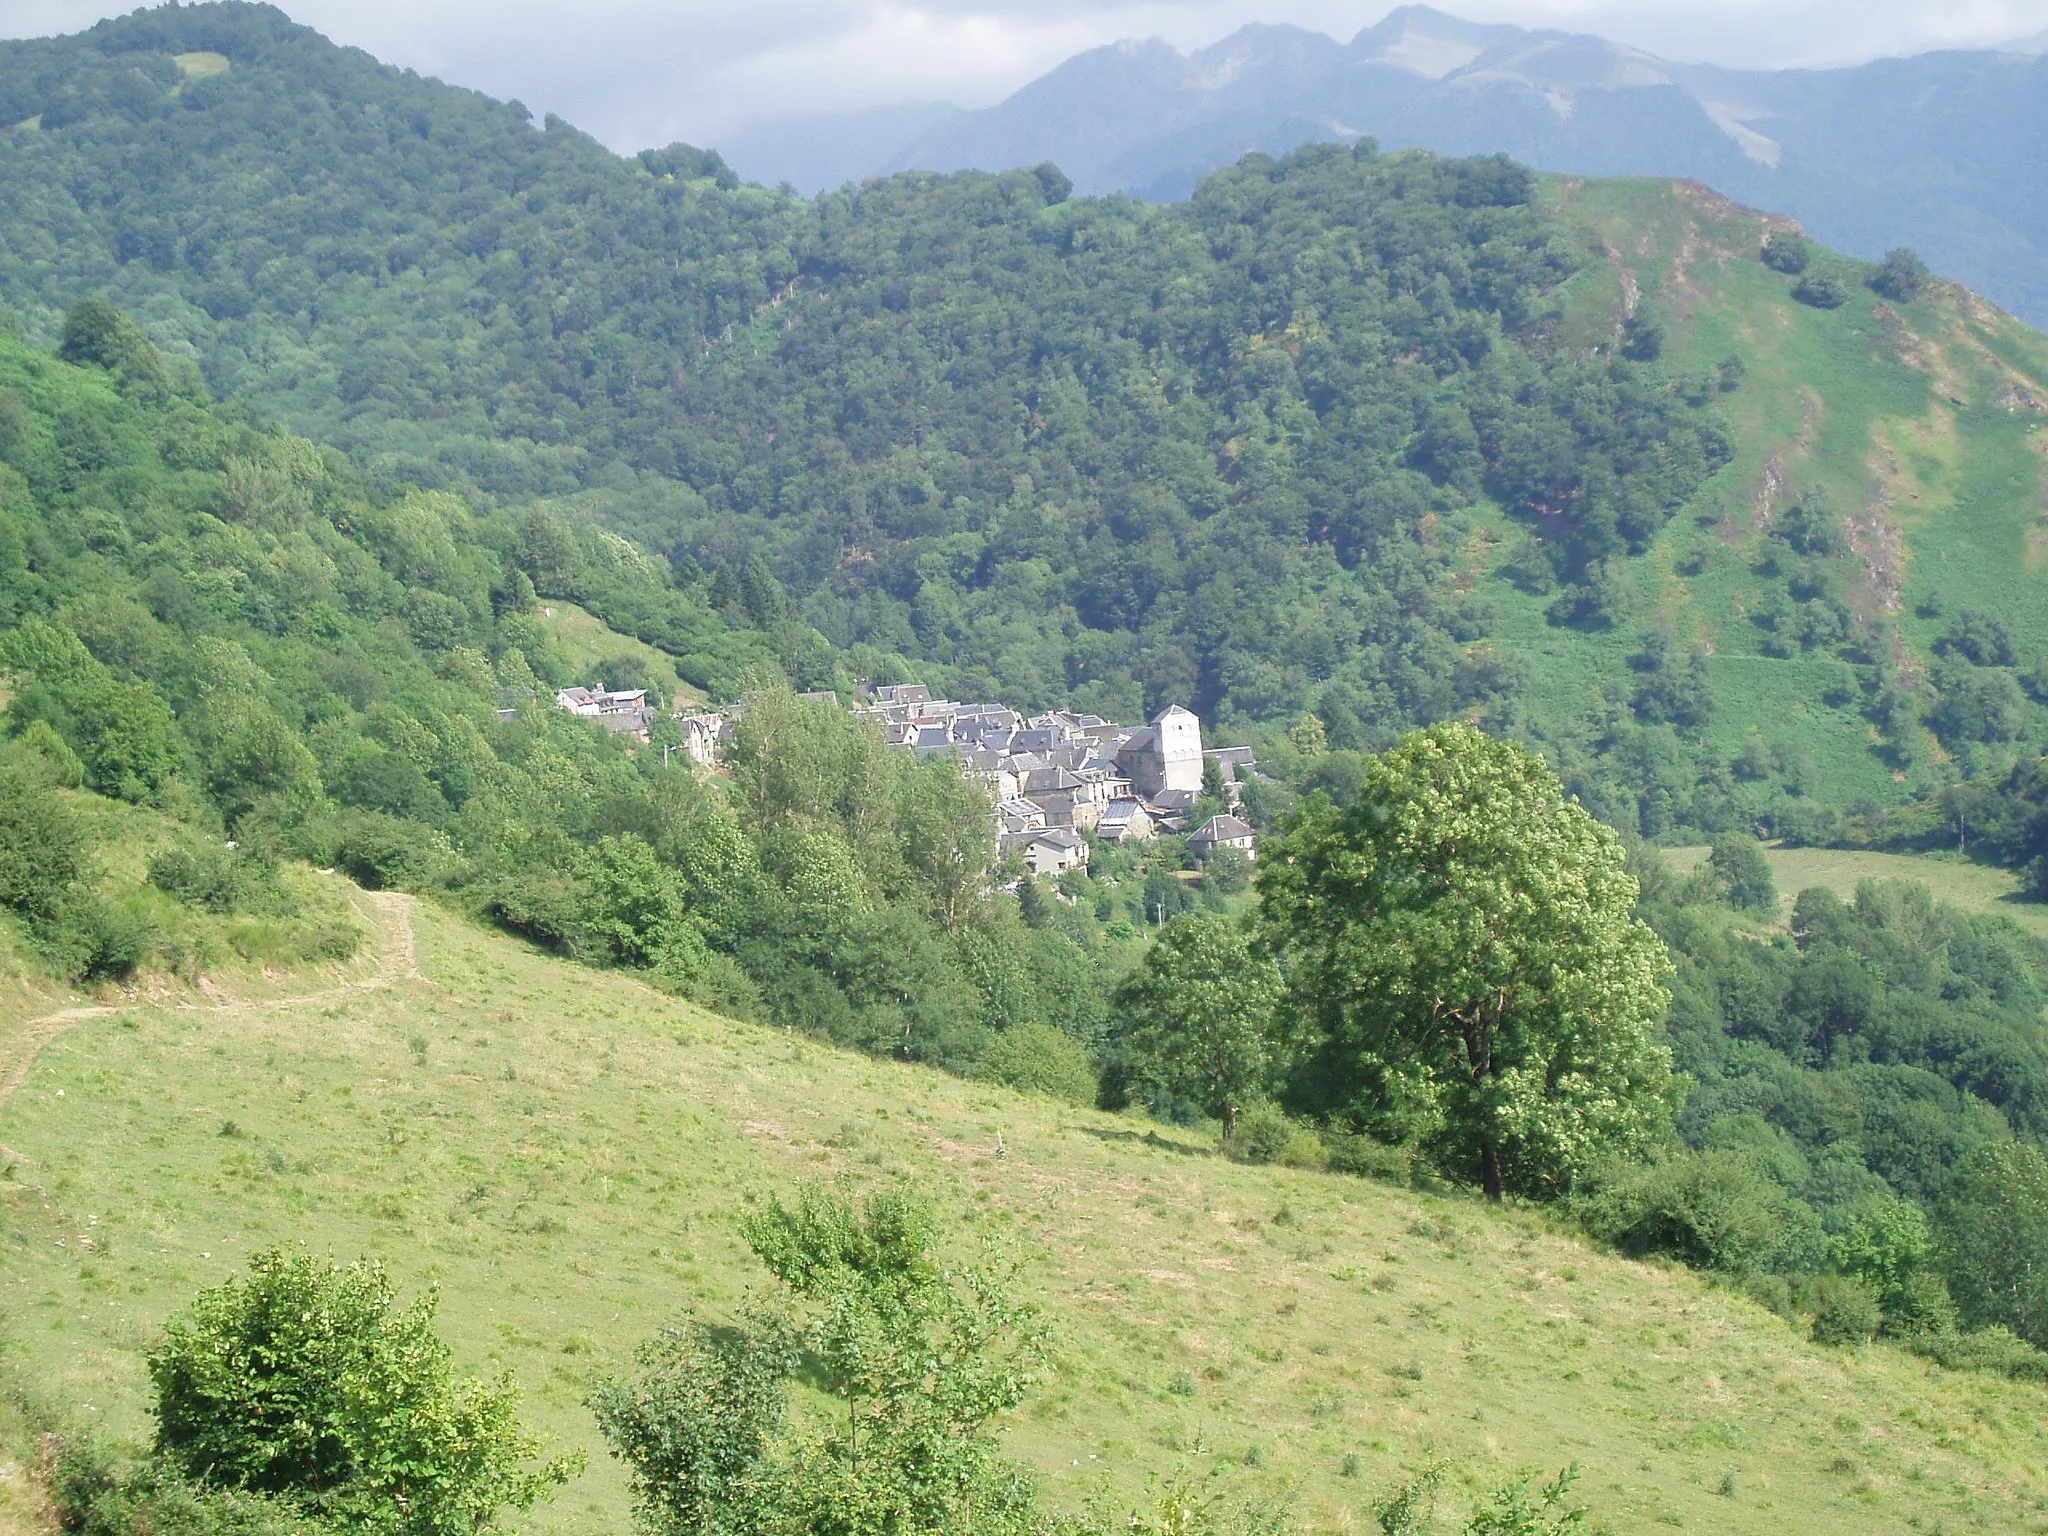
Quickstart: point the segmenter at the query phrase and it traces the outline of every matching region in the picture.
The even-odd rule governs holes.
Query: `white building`
[[[1117,751],[1116,764],[1140,797],[1150,799],[1170,790],[1199,793],[1202,783],[1203,754],[1199,718],[1181,705],[1173,705],[1160,712],[1150,724],[1133,732]]]

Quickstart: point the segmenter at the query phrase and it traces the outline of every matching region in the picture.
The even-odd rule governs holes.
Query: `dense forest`
[[[529,518],[477,517],[447,492],[374,493],[335,454],[209,408],[196,378],[168,364],[117,311],[87,302],[67,322],[62,361],[0,336],[0,661],[12,682],[5,900],[55,967],[91,978],[166,963],[146,913],[107,908],[71,857],[43,857],[64,817],[49,797],[64,783],[168,811],[193,828],[193,845],[151,877],[174,897],[227,910],[273,892],[266,860],[300,855],[376,886],[434,889],[553,948],[598,964],[626,964],[738,1014],[763,1014],[871,1047],[971,1068],[993,1029],[1064,1025],[1068,1040],[1099,1035],[1104,955],[1132,940],[1126,916],[1041,903],[1034,928],[989,891],[988,803],[948,765],[891,754],[842,712],[790,693],[766,632],[725,627],[696,591],[617,537]],[[553,687],[579,679],[541,623],[532,570],[602,606],[619,591],[622,623],[671,646],[715,687],[753,686],[730,789],[700,781],[666,718],[642,752],[553,707]],[[630,682],[633,661],[598,658],[580,680]]]
[[[1488,497],[1530,519],[1564,610],[1596,614],[1603,563],[1640,548],[1728,454],[1710,399],[1619,355],[1584,356],[1544,341],[1548,297],[1584,260],[1536,203],[1533,177],[1509,164],[1319,150],[1222,174],[1182,207],[1071,199],[1058,172],[897,180],[808,202],[734,185],[715,158],[683,147],[620,161],[565,125],[378,67],[259,7],[150,12],[65,40],[0,50],[0,120],[39,120],[1,174],[22,217],[0,236],[0,293],[31,314],[55,315],[89,285],[201,363],[212,386],[351,454],[369,475],[517,500],[545,494],[660,551],[683,579],[765,561],[807,621],[875,675],[916,656],[957,694],[1129,716],[1179,700],[1226,729],[1289,723],[1313,706],[1338,748],[1386,742],[1401,726],[1477,710],[1512,723],[1520,669],[1488,641],[1490,608],[1464,581],[1474,504]],[[187,75],[172,55],[217,52],[226,71]],[[294,121],[283,157],[265,123]]]
[[[0,44],[1,189],[18,215],[0,230],[0,295],[46,343],[81,293],[103,295],[257,418],[339,448],[379,496],[409,485],[626,534],[735,629],[758,631],[797,686],[921,676],[956,696],[1133,718],[1174,701],[1335,794],[1404,729],[1457,715],[1536,744],[1601,817],[1654,838],[1752,825],[1820,841],[1846,835],[1809,725],[1714,744],[1716,651],[1800,661],[1821,708],[1853,716],[1864,791],[1930,795],[1956,773],[2002,773],[2048,726],[2031,642],[1997,634],[2001,614],[1954,608],[1932,655],[1912,655],[1892,608],[1859,588],[1868,535],[1818,474],[1778,471],[1735,595],[1743,634],[1712,637],[1643,596],[1645,552],[1682,507],[1702,530],[1672,576],[1712,576],[1735,487],[1715,487],[1747,376],[1743,353],[1672,363],[1680,296],[1588,318],[1608,252],[1519,166],[1327,146],[1243,161],[1171,207],[1073,197],[1058,169],[882,180],[807,200],[739,183],[714,153],[680,145],[619,158],[566,123],[378,64],[260,6],[232,3],[144,11],[71,37]],[[1930,278],[1910,252],[1863,269],[1783,232],[1753,256],[1802,313],[1850,315],[1853,295],[1891,305],[1880,332],[1914,324]],[[1627,675],[1567,688],[1502,629],[1502,608],[1535,600],[1559,636],[1631,635]],[[1331,759],[1288,766],[1291,729],[1312,714]],[[606,594],[616,627],[645,631],[630,577]],[[543,566],[533,579],[552,596],[568,573]]]

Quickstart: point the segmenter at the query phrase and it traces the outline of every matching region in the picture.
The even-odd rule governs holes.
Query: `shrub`
[[[121,1466],[101,1442],[86,1436],[64,1436],[59,1443],[50,1469],[49,1490],[61,1528],[78,1536],[318,1536],[325,1536],[332,1528],[310,1518],[285,1501],[243,1491],[208,1489],[193,1485],[161,1462],[151,1461],[132,1468]]]
[[[1811,307],[1831,310],[1844,304],[1850,296],[1847,287],[1837,275],[1826,271],[1815,271],[1804,274],[1792,290],[1794,299]]]
[[[1938,1274],[1923,1271],[1912,1275],[1884,1294],[1881,1330],[1887,1337],[1904,1338],[1945,1335],[1955,1332],[1959,1326],[1959,1315],[1946,1284]]]
[[[1647,1165],[1619,1165],[1573,1202],[1589,1232],[1631,1254],[1667,1253],[1695,1267],[1741,1274],[1809,1268],[1818,1257],[1820,1232],[1814,1212],[1762,1174],[1747,1156],[1734,1152],[1688,1153]]]
[[[1925,263],[1911,249],[1897,248],[1887,254],[1877,270],[1868,280],[1868,286],[1883,297],[1902,303],[1911,302],[1923,291],[1930,275]]]
[[[1815,1341],[1824,1345],[1839,1347],[1865,1343],[1875,1334],[1881,1320],[1881,1311],[1876,1295],[1862,1282],[1843,1276],[1829,1276],[1820,1280],[1815,1286],[1812,1334]]]
[[[514,1418],[519,1394],[508,1378],[491,1383],[456,1378],[447,1348],[434,1332],[432,1293],[400,1311],[383,1268],[371,1260],[340,1266],[274,1249],[253,1257],[248,1275],[202,1293],[183,1315],[171,1321],[147,1361],[156,1396],[158,1447],[172,1468],[213,1485],[287,1497],[346,1524],[419,1536],[488,1531],[504,1506],[527,1507],[574,1470],[573,1462],[522,1469],[539,1446]]]
[[[1414,1158],[1410,1149],[1378,1140],[1373,1137],[1325,1127],[1321,1135],[1327,1154],[1327,1166],[1333,1171],[1377,1179],[1405,1186],[1413,1180]]]
[[[1811,255],[1810,245],[1802,235],[1789,231],[1776,231],[1769,235],[1762,245],[1760,255],[1764,264],[1777,271],[1792,275],[1800,274],[1806,269]]]
[[[52,921],[85,870],[83,831],[62,800],[22,767],[0,768],[0,905],[14,910],[32,925]]]
[[[1046,1025],[1026,1025],[1001,1032],[990,1044],[979,1065],[979,1076],[1021,1091],[1043,1094],[1073,1104],[1094,1105],[1100,1088],[1097,1072],[1083,1044],[1065,1031]]]
[[[1995,1325],[1971,1331],[1933,1332],[1912,1336],[1906,1342],[1914,1352],[1955,1370],[1987,1370],[2026,1380],[2048,1380],[2048,1356],[2006,1328]]]
[[[1314,1129],[1291,1119],[1275,1105],[1263,1103],[1248,1108],[1240,1115],[1235,1135],[1226,1147],[1231,1156],[1242,1162],[1261,1164],[1279,1163],[1294,1167],[1322,1168],[1329,1162],[1329,1155],[1321,1137]]]

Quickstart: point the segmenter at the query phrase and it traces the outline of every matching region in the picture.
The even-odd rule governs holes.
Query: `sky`
[[[1386,14],[1385,0],[813,0],[324,0],[282,0],[292,17],[385,60],[562,116],[622,153],[679,139],[710,145],[752,123],[806,113],[910,101],[989,105],[1076,52],[1125,38],[1163,37],[1183,49],[1206,45],[1249,22],[1289,22],[1346,39]],[[1983,46],[2048,30],[2048,0],[1439,0],[1439,7],[1466,18],[1595,33],[1672,59],[1751,67],[1842,64],[1942,47]],[[0,0],[0,37],[70,32],[133,7],[104,0]]]

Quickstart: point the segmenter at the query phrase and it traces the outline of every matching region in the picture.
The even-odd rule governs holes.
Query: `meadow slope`
[[[270,1242],[386,1258],[406,1287],[440,1285],[443,1328],[468,1366],[513,1370],[548,1436],[595,1451],[591,1470],[533,1523],[541,1531],[620,1531],[625,1489],[580,1404],[588,1383],[681,1308],[729,1309],[762,1278],[734,1234],[733,1215],[750,1195],[808,1178],[908,1179],[934,1194],[961,1230],[1014,1237],[1058,1335],[1057,1372],[1014,1419],[1010,1441],[1069,1505],[1100,1485],[1137,1499],[1149,1474],[1226,1465],[1235,1488],[1289,1494],[1306,1529],[1362,1529],[1371,1495],[1433,1456],[1456,1458],[1474,1482],[1577,1459],[1605,1529],[1798,1533],[2048,1529],[2048,1397],[2039,1388],[1948,1372],[1882,1347],[1849,1355],[1817,1349],[1776,1317],[1680,1271],[1604,1257],[1531,1212],[1334,1176],[1226,1163],[1199,1137],[828,1049],[800,1037],[722,1020],[614,974],[579,970],[419,904],[359,974],[388,982],[271,999],[210,1008],[136,1000],[47,1039],[0,1120],[13,1165],[0,1183],[0,1307],[13,1379],[132,1434],[145,1429],[139,1353],[166,1314]]]
[[[1827,310],[1794,299],[1795,281],[1757,260],[1765,235],[1798,227],[1685,181],[1547,179],[1549,206],[1581,231],[1594,258],[1554,295],[1547,333],[1574,351],[1621,344],[1632,320],[1653,322],[1665,337],[1659,366],[1678,376],[1710,377],[1726,357],[1742,361],[1740,386],[1717,397],[1735,454],[1627,569],[1625,617],[1614,629],[1558,629],[1545,621],[1548,596],[1487,582],[1500,613],[1497,643],[1529,659],[1531,715],[1552,725],[1576,716],[1604,693],[1626,708],[1643,634],[1658,629],[1705,649],[1716,709],[1703,735],[1724,762],[1753,734],[1791,749],[1811,800],[1842,809],[1859,797],[1894,801],[1908,784],[1939,774],[1948,754],[1929,732],[1918,731],[1910,763],[1889,759],[1840,660],[1824,645],[1774,656],[1766,614],[1785,601],[1784,551],[1766,537],[1791,505],[1820,493],[1840,520],[1844,542],[1824,566],[1854,619],[1896,626],[1891,664],[1921,702],[1938,641],[1962,608],[1994,613],[2007,624],[2022,668],[2048,654],[2048,607],[2038,600],[2048,560],[2048,498],[2042,475],[2048,423],[2048,340],[1956,283],[1934,280],[1912,304],[1888,302],[1863,285],[1864,268],[1817,249],[1813,267],[1840,275],[1846,302]],[[1511,550],[1518,526],[1500,518],[1493,552],[1473,551],[1475,571]]]

